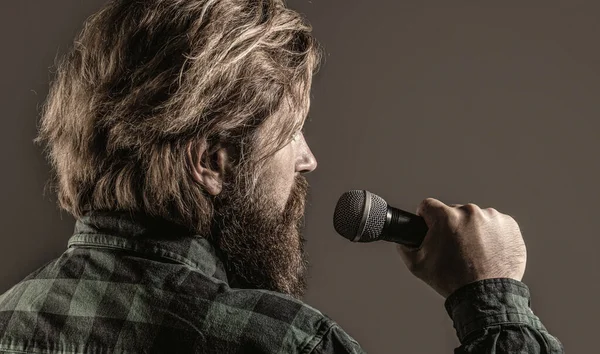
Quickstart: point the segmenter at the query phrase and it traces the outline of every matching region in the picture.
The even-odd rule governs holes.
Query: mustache
[[[301,175],[297,175],[295,179],[291,192],[285,207],[284,219],[284,223],[293,223],[299,226],[302,224],[304,215],[306,202],[309,190],[309,185],[307,179]]]

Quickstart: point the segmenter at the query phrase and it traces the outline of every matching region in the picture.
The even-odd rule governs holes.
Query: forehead
[[[279,110],[273,113],[262,125],[259,129],[258,134],[258,144],[261,146],[267,146],[273,144],[278,145],[278,149],[284,146],[280,146],[283,142],[288,141],[296,131],[302,128],[306,120],[306,116],[307,110],[303,109],[296,109],[288,104],[282,104]]]

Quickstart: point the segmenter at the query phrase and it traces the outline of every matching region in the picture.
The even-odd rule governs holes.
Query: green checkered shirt
[[[78,220],[66,251],[62,255],[31,274],[0,297],[0,353],[109,353],[120,352],[189,353],[298,353],[313,354],[336,353],[364,353],[359,344],[327,316],[300,301],[272,291],[230,288],[224,268],[214,249],[207,240],[161,221],[119,213],[103,213],[95,212]],[[525,284],[507,279],[495,279],[471,284],[459,290],[446,301],[446,308],[453,319],[461,343],[460,353],[563,353],[560,343],[548,333],[529,308],[529,295]],[[390,352],[402,352],[400,348],[390,348]]]

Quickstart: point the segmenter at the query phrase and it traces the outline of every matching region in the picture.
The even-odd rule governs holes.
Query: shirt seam
[[[333,321],[332,323],[328,323],[328,321],[324,318],[323,317],[323,321],[326,326],[322,333],[318,333],[321,331],[318,331],[309,343],[307,343],[306,347],[301,350],[301,354],[313,354],[315,349],[321,344],[324,338],[328,332],[330,332],[333,327],[337,325]],[[313,345],[310,343],[317,339],[318,337],[318,340]]]
[[[51,350],[38,348],[39,343],[41,342],[28,340],[29,341],[18,341],[18,338],[9,337],[0,340],[0,350],[6,350],[26,354],[51,353],[65,353],[70,354],[81,353],[78,349],[70,350],[68,345],[66,346],[62,345],[58,342],[54,342],[58,347]],[[104,346],[90,345],[90,343],[85,343],[83,348],[89,349],[84,351],[86,353],[90,351],[90,349],[94,352],[98,350],[102,351],[107,350],[112,350],[112,349]],[[23,346],[32,346],[32,348],[26,349],[22,349]]]
[[[532,320],[531,324],[532,323],[537,323],[537,322],[534,317],[527,313],[519,312],[506,311],[499,314],[488,315],[482,316],[477,317],[466,323],[461,326],[461,327],[465,328],[469,326],[473,323],[478,321],[482,321],[489,318],[506,315],[520,315]],[[529,324],[529,322],[514,322],[517,323],[524,323]],[[494,323],[490,323],[490,325],[494,325]]]
[[[98,236],[103,237],[114,238],[114,235],[99,233],[78,233],[73,235],[72,239],[69,242],[69,248],[73,246],[85,246],[98,247],[131,251],[142,254],[146,254],[150,252],[159,256],[182,264],[196,269],[200,269],[200,265],[186,257],[182,256],[179,254],[157,246],[153,245],[147,248],[140,247],[135,241],[123,239],[116,241],[127,246],[109,244],[95,239],[91,241],[89,240],[84,240],[85,237],[94,237]]]
[[[529,315],[518,312],[503,312],[502,314],[485,316],[469,322],[469,323],[462,326],[459,330],[459,340],[463,340],[469,337],[473,333],[483,329],[495,326],[510,325],[510,324],[515,325],[527,326],[536,329],[542,329],[539,325],[539,320],[537,320],[533,317]],[[484,320],[506,315],[522,315],[530,321],[516,321],[512,320],[500,321],[491,321],[488,323]],[[480,322],[480,326],[475,326],[476,322]]]
[[[490,279],[486,279],[478,281],[474,283],[468,284],[459,289],[448,297],[445,306],[450,314],[452,309],[459,305],[462,301],[470,301],[478,297],[472,293],[488,292],[490,287],[494,287],[494,290],[502,290],[503,293],[509,293],[523,298],[528,300],[529,290],[527,286],[511,278],[494,278]],[[501,286],[501,289],[496,288]]]

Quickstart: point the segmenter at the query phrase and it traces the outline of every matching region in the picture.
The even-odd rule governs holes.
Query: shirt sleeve
[[[330,327],[317,345],[309,354],[367,354],[354,339],[336,324],[335,324]]]
[[[540,354],[564,354],[564,348],[558,339],[550,335],[539,319],[533,313],[530,307],[530,295],[528,287],[523,283],[512,279],[504,278],[482,280],[466,285],[456,291],[447,298],[445,302],[446,309],[453,321],[461,346],[455,350],[455,354],[512,354],[517,353]],[[364,354],[365,352],[358,343],[335,323],[327,331],[320,342],[310,354]],[[397,348],[401,353],[403,348]]]
[[[468,354],[472,353],[487,354],[521,353],[536,354],[564,354],[564,349],[559,340],[551,335],[532,311],[530,305],[530,295],[528,287],[523,283],[513,279],[503,278],[480,280],[464,286],[453,293],[445,300],[445,308],[452,319],[461,346],[455,349],[455,354]]]

